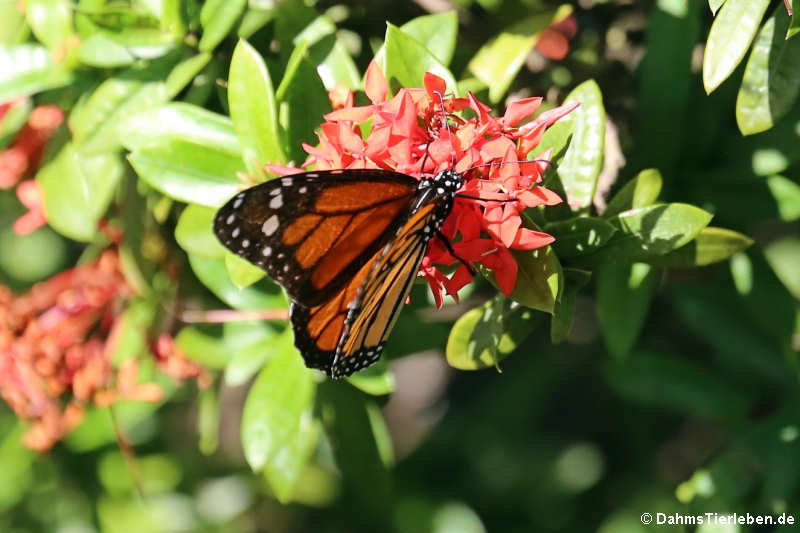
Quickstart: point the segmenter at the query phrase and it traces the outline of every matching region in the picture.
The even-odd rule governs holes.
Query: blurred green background
[[[199,391],[193,386],[178,388],[163,405],[127,403],[92,411],[83,425],[43,456],[21,447],[22,425],[5,405],[0,406],[0,529],[3,533],[252,532],[343,532],[458,533],[555,531],[617,533],[660,531],[738,532],[787,530],[791,527],[643,525],[642,512],[693,515],[709,512],[800,516],[800,393],[797,381],[800,345],[800,237],[800,110],[794,98],[766,132],[743,136],[736,114],[745,61],[709,96],[702,82],[703,50],[714,16],[705,1],[582,0],[572,5],[579,29],[566,58],[557,62],[531,50],[508,91],[513,96],[543,95],[554,105],[578,84],[592,77],[601,88],[612,132],[606,139],[606,159],[619,162],[619,175],[606,184],[613,192],[644,168],[659,168],[664,180],[662,200],[692,203],[714,214],[714,224],[752,236],[755,245],[725,261],[695,269],[607,266],[576,296],[573,326],[566,341],[554,346],[544,321],[496,371],[462,372],[448,367],[439,349],[394,360],[395,393],[364,402],[360,392],[344,383],[321,383],[316,394],[337,405],[336,416],[352,413],[352,422],[340,421],[350,461],[337,466],[324,440],[299,479],[289,504],[279,504],[263,474],[253,473],[241,452],[240,420],[250,380]],[[460,75],[483,44],[522,18],[557,8],[557,3],[532,0],[420,0],[416,2],[367,1],[352,6],[325,1],[296,10],[326,13],[337,26],[336,37],[361,73],[383,40],[386,20],[399,26],[432,10],[457,9],[460,30],[450,70]],[[11,191],[0,191],[0,282],[19,292],[76,262],[85,247],[45,227],[24,238],[11,232],[11,223],[25,211]],[[236,34],[223,35],[203,81],[197,79],[184,97],[222,114],[228,110],[216,78],[225,78]],[[266,55],[280,31],[299,31],[290,14],[272,24],[272,1],[251,0],[236,24],[253,23],[249,39]],[[421,324],[443,350],[451,321],[468,307],[450,307],[434,316],[418,303],[401,320],[392,340],[400,346]],[[15,44],[30,39],[30,18],[18,15],[17,1],[0,0],[2,41]],[[42,92],[36,103],[73,102],[105,75],[104,67],[92,64],[67,90]],[[151,2],[97,2],[67,3],[76,13]],[[135,456],[126,455],[117,442],[114,419],[122,426]],[[769,5],[785,27],[798,23],[786,16],[782,1]],[[479,287],[466,304],[479,304],[489,288]],[[417,286],[414,302],[427,302],[426,287]],[[800,67],[795,63],[783,72],[796,82]],[[277,50],[267,60],[281,64],[288,52]],[[488,91],[477,83],[474,89],[486,100]]]

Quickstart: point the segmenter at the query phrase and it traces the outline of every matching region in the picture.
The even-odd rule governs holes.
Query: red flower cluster
[[[35,450],[46,450],[81,422],[86,405],[108,406],[121,399],[132,399],[142,401],[159,401],[163,394],[155,383],[139,383],[139,361],[132,357],[115,369],[110,360],[121,340],[122,324],[119,313],[133,295],[119,269],[119,260],[115,251],[107,251],[98,260],[78,266],[37,285],[27,294],[15,296],[6,287],[0,286],[0,394],[21,419],[33,422],[24,439],[25,445]],[[191,362],[175,347],[170,338],[161,338],[154,346],[159,369],[177,379],[196,377],[201,386],[210,384],[210,376],[199,366]]]
[[[516,284],[517,266],[509,249],[530,250],[544,246],[554,241],[550,235],[524,228],[519,213],[526,208],[560,203],[561,198],[539,185],[547,162],[542,160],[521,163],[539,142],[546,128],[578,105],[564,106],[544,112],[532,121],[516,128],[518,123],[535,112],[541,103],[541,98],[527,98],[510,104],[503,117],[497,118],[490,114],[491,109],[470,93],[467,98],[445,97],[445,81],[431,73],[425,74],[424,89],[400,89],[394,97],[387,99],[388,85],[380,68],[373,62],[367,70],[365,90],[372,105],[354,107],[352,92],[341,90],[332,91],[330,97],[335,110],[325,116],[326,122],[320,126],[318,147],[303,145],[310,157],[302,166],[315,165],[315,169],[380,168],[398,171],[418,178],[451,168],[464,174],[465,184],[460,192],[482,200],[457,198],[452,212],[441,229],[460,257],[491,269],[500,288],[508,296]],[[462,264],[449,279],[434,265],[451,265],[458,262],[437,239],[433,239],[420,268],[432,288],[438,307],[445,291],[453,296],[473,278],[468,269]],[[297,168],[269,164],[270,171],[283,175],[300,172]],[[466,120],[455,113],[470,110],[474,116]],[[369,135],[362,135],[370,120]]]
[[[21,203],[30,210],[14,223],[14,231],[22,235],[31,233],[46,223],[41,192],[35,181],[29,180],[18,183],[33,173],[40,165],[46,143],[66,117],[64,111],[56,105],[42,105],[32,111],[25,126],[19,131],[13,144],[9,148],[0,151],[0,189],[8,189],[18,184],[17,195]],[[13,107],[22,103],[18,101],[0,105],[0,118]]]

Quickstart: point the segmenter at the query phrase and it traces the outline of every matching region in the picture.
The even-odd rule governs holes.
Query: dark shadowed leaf
[[[551,321],[551,341],[555,344],[563,342],[568,336],[572,327],[576,296],[580,289],[586,285],[591,279],[592,275],[592,271],[568,268],[564,268],[564,287],[555,306],[554,312]]]
[[[593,252],[605,245],[616,232],[615,226],[600,218],[590,217],[577,217],[572,219],[550,223],[544,226],[544,231],[557,239],[551,245],[557,256],[561,259],[569,258]]]

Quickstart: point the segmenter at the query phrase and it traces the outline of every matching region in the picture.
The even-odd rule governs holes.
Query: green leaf
[[[276,92],[276,98],[279,103],[281,124],[286,134],[286,152],[290,161],[303,161],[307,155],[302,148],[302,143],[316,144],[317,140],[314,132],[322,120],[322,115],[331,110],[328,95],[313,63],[308,58],[308,44],[304,41],[295,48],[290,57],[282,80]]]
[[[165,86],[162,82],[152,82],[146,83],[133,79],[111,78],[102,83],[93,93],[80,112],[79,118],[70,117],[75,146],[87,154],[94,154],[118,150],[129,133],[127,119],[143,111],[164,103],[168,98]]]
[[[790,222],[797,220],[800,216],[800,186],[794,181],[779,175],[767,177],[767,185],[777,205],[779,215],[783,221]]]
[[[236,174],[244,170],[241,160],[213,147],[175,139],[165,142],[161,145],[138,149],[127,157],[139,176],[151,186],[169,197],[179,201],[215,207],[219,207],[239,190],[240,182]]]
[[[162,145],[171,140],[180,140],[200,145],[208,149],[214,149],[234,158],[240,158],[241,149],[233,127],[232,121],[226,116],[211,112],[198,106],[178,102],[166,104],[137,114],[126,121],[127,134],[123,139],[124,146],[131,152],[142,148]]]
[[[275,18],[276,12],[276,8],[264,9],[257,9],[249,8],[245,13],[237,30],[237,36],[242,39],[248,39],[253,34]]]
[[[551,11],[525,19],[515,24],[481,47],[469,63],[467,69],[489,88],[489,98],[492,103],[498,103],[506,93],[512,82],[522,67],[528,55],[538,40],[538,34],[548,26],[553,18],[554,12]]]
[[[563,277],[560,263],[552,247],[546,246],[532,251],[510,250],[518,266],[517,282],[509,298],[527,307],[553,314],[556,299],[563,285]],[[488,278],[496,286],[493,275]]]
[[[630,358],[623,363],[609,364],[606,369],[606,376],[612,388],[625,399],[647,406],[668,408],[681,413],[687,413],[718,420],[744,420],[747,415],[750,399],[738,388],[722,379],[715,373],[703,369],[683,359],[645,352],[632,354]]]
[[[561,187],[567,195],[567,202],[572,211],[586,211],[591,206],[597,183],[597,178],[602,168],[603,161],[605,130],[605,113],[600,90],[594,80],[588,80],[575,88],[565,99],[564,104],[579,102],[580,106],[558,122],[571,122],[573,132],[570,144],[556,171]]]
[[[384,357],[375,364],[348,377],[347,381],[360,390],[368,394],[375,396],[381,396],[394,393],[396,383],[393,375],[389,368]]]
[[[668,253],[691,242],[711,220],[712,214],[689,204],[672,203],[656,205],[626,211],[608,220],[617,228],[618,232],[604,248],[586,259],[592,264],[605,261],[617,264],[645,260]]]
[[[30,44],[19,44],[17,45],[0,45],[0,102],[7,102],[23,96],[29,96],[45,90],[68,84],[72,81],[71,73],[61,69],[53,64],[50,50],[42,46]]]
[[[0,3],[0,45],[10,45],[22,43],[29,39],[30,29],[27,24],[25,19],[25,15],[18,7],[16,2],[7,0]]]
[[[225,325],[225,338],[230,351],[233,355],[225,370],[225,382],[228,386],[233,387],[244,384],[252,378],[263,366],[266,362],[274,358],[284,349],[282,340],[277,335],[276,330],[262,322],[248,322],[230,323]]]
[[[567,339],[572,327],[576,296],[579,290],[591,280],[592,274],[590,271],[569,268],[565,268],[564,273],[565,283],[555,307],[551,323],[551,341],[555,344],[560,343]]]
[[[189,255],[189,260],[193,271],[199,280],[221,300],[235,309],[250,310],[281,309],[286,307],[285,298],[279,287],[267,279],[243,289],[238,289],[230,280],[223,258],[207,258],[193,255]]]
[[[6,148],[14,139],[19,130],[25,125],[33,108],[32,101],[26,98],[18,101],[10,106],[3,117],[0,118],[0,149]]]
[[[280,353],[262,370],[249,392],[242,412],[242,444],[247,461],[254,470],[263,470],[272,490],[281,503],[290,501],[296,483],[311,454],[318,437],[317,429],[313,417],[314,400],[316,388],[312,372],[304,366],[302,359],[292,345],[292,332],[288,329],[282,337]]]
[[[97,231],[97,222],[106,211],[125,169],[117,154],[102,154],[95,156],[84,155],[70,143],[63,146],[58,155],[38,172],[36,179],[43,191],[48,222],[51,227],[63,235],[79,241],[91,241]]]
[[[416,17],[399,28],[403,33],[415,39],[425,46],[436,58],[443,65],[448,65],[452,59],[455,48],[458,29],[458,19],[456,10],[446,12]]]
[[[218,447],[218,442],[220,415],[220,408],[218,395],[216,389],[211,386],[206,389],[200,390],[198,394],[197,421],[197,430],[199,437],[198,447],[203,454],[208,456],[214,453]]]
[[[194,204],[190,204],[182,211],[175,229],[176,240],[183,250],[190,254],[211,258],[222,258],[225,253],[225,249],[219,242],[213,232],[213,225],[216,209]]]
[[[722,7],[715,19],[710,30],[704,54],[703,67],[703,81],[706,92],[711,93],[733,72],[743,58],[758,29],[762,18],[769,4],[769,0],[728,0]]]
[[[200,14],[200,21],[203,28],[203,34],[198,45],[200,52],[207,52],[213,50],[225,37],[232,29],[244,11],[247,4],[247,0],[209,0],[203,4]]]
[[[736,103],[736,118],[741,132],[746,135],[757,133],[769,129],[794,106],[800,92],[800,39],[786,39],[785,35],[790,24],[783,5],[777,5],[772,15],[766,21],[754,43],[753,48],[747,63]]]
[[[361,78],[357,67],[353,59],[347,51],[343,44],[333,36],[329,37],[333,42],[332,46],[319,63],[317,69],[319,75],[324,84],[326,89],[331,90],[339,83],[343,84],[352,90],[356,90],[360,88]],[[325,46],[321,43],[312,48],[312,58],[317,58],[316,52],[317,46]]]
[[[554,236],[556,240],[551,245],[557,256],[561,259],[569,258],[593,252],[605,245],[616,232],[615,227],[604,219],[593,217],[576,217],[571,219],[549,223],[544,226],[544,231]]]
[[[247,287],[255,283],[266,276],[265,271],[227,250],[226,249],[224,257],[226,268],[233,284],[240,289]]]
[[[793,237],[785,237],[774,242],[765,247],[764,254],[770,266],[783,284],[796,299],[800,299],[800,267],[800,239]]]
[[[168,96],[171,99],[176,97],[185,87],[191,83],[194,79],[208,64],[213,56],[209,53],[200,53],[183,61],[172,70],[166,80],[166,88]]]
[[[235,355],[222,333],[222,328],[217,325],[203,326],[186,326],[179,331],[175,339],[176,345],[189,359],[211,369],[225,369]]]
[[[127,48],[113,39],[102,33],[96,33],[81,42],[78,52],[78,58],[83,64],[101,68],[112,68],[130,65],[137,59],[134,56]]]
[[[422,87],[425,73],[430,72],[440,77],[445,81],[448,92],[457,92],[457,85],[455,79],[448,69],[421,43],[392,24],[388,24],[385,36],[385,73],[388,81],[393,88],[395,83],[407,88]]]
[[[625,360],[634,346],[646,319],[652,297],[660,277],[660,270],[643,263],[635,263],[628,265],[606,265],[597,270],[597,298],[596,309],[605,344],[612,358],[619,361]]]
[[[792,4],[793,8],[793,14],[791,18],[791,22],[789,27],[787,31],[786,38],[788,39],[800,33],[800,0],[793,0]]]
[[[257,51],[244,40],[240,40],[234,51],[229,73],[228,100],[231,116],[242,150],[242,155],[249,171],[254,174],[260,173],[266,163],[284,163],[285,159],[280,142],[281,135],[278,129],[277,111],[272,82],[263,60]]]
[[[650,206],[655,202],[661,190],[663,181],[660,172],[656,169],[647,169],[642,171],[632,180],[625,184],[623,188],[619,190],[609,203],[606,209],[603,213],[603,217],[607,218],[618,215],[622,212],[627,210]]]
[[[51,48],[62,45],[74,33],[73,22],[73,3],[68,0],[27,0],[25,6],[27,21],[35,36],[39,41]]]
[[[449,366],[463,370],[476,370],[495,366],[503,359],[512,353],[543,320],[544,315],[526,308],[499,293],[491,300],[479,307],[468,311],[457,320],[452,329],[446,345],[446,355]]]
[[[709,6],[712,12],[712,14],[716,14],[720,7],[724,4],[725,0],[708,0]]]
[[[753,242],[751,238],[731,230],[714,227],[705,227],[700,232],[691,242],[667,254],[646,260],[648,263],[659,266],[688,267],[702,266],[725,260],[737,253],[749,247]]]
[[[528,159],[534,159],[542,153],[552,148],[551,162],[556,163],[562,160],[573,134],[573,130],[575,125],[573,121],[562,118],[547,128],[544,133],[540,142],[528,155]]]

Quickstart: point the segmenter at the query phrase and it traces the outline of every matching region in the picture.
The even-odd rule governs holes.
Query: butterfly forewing
[[[309,367],[322,369],[334,377],[346,376],[375,362],[379,357],[386,339],[395,323],[419,269],[432,228],[425,232],[425,227],[431,225],[436,204],[427,204],[410,216],[393,241],[373,256],[339,293],[323,304],[311,308],[293,303],[291,314],[296,343]]]
[[[409,176],[385,170],[355,169],[301,173],[269,181],[237,194],[219,211],[215,219],[214,230],[221,242],[235,253],[266,270],[269,275],[284,286],[292,299],[307,307],[312,307],[329,301],[391,240],[403,222],[416,193],[418,182]]]

